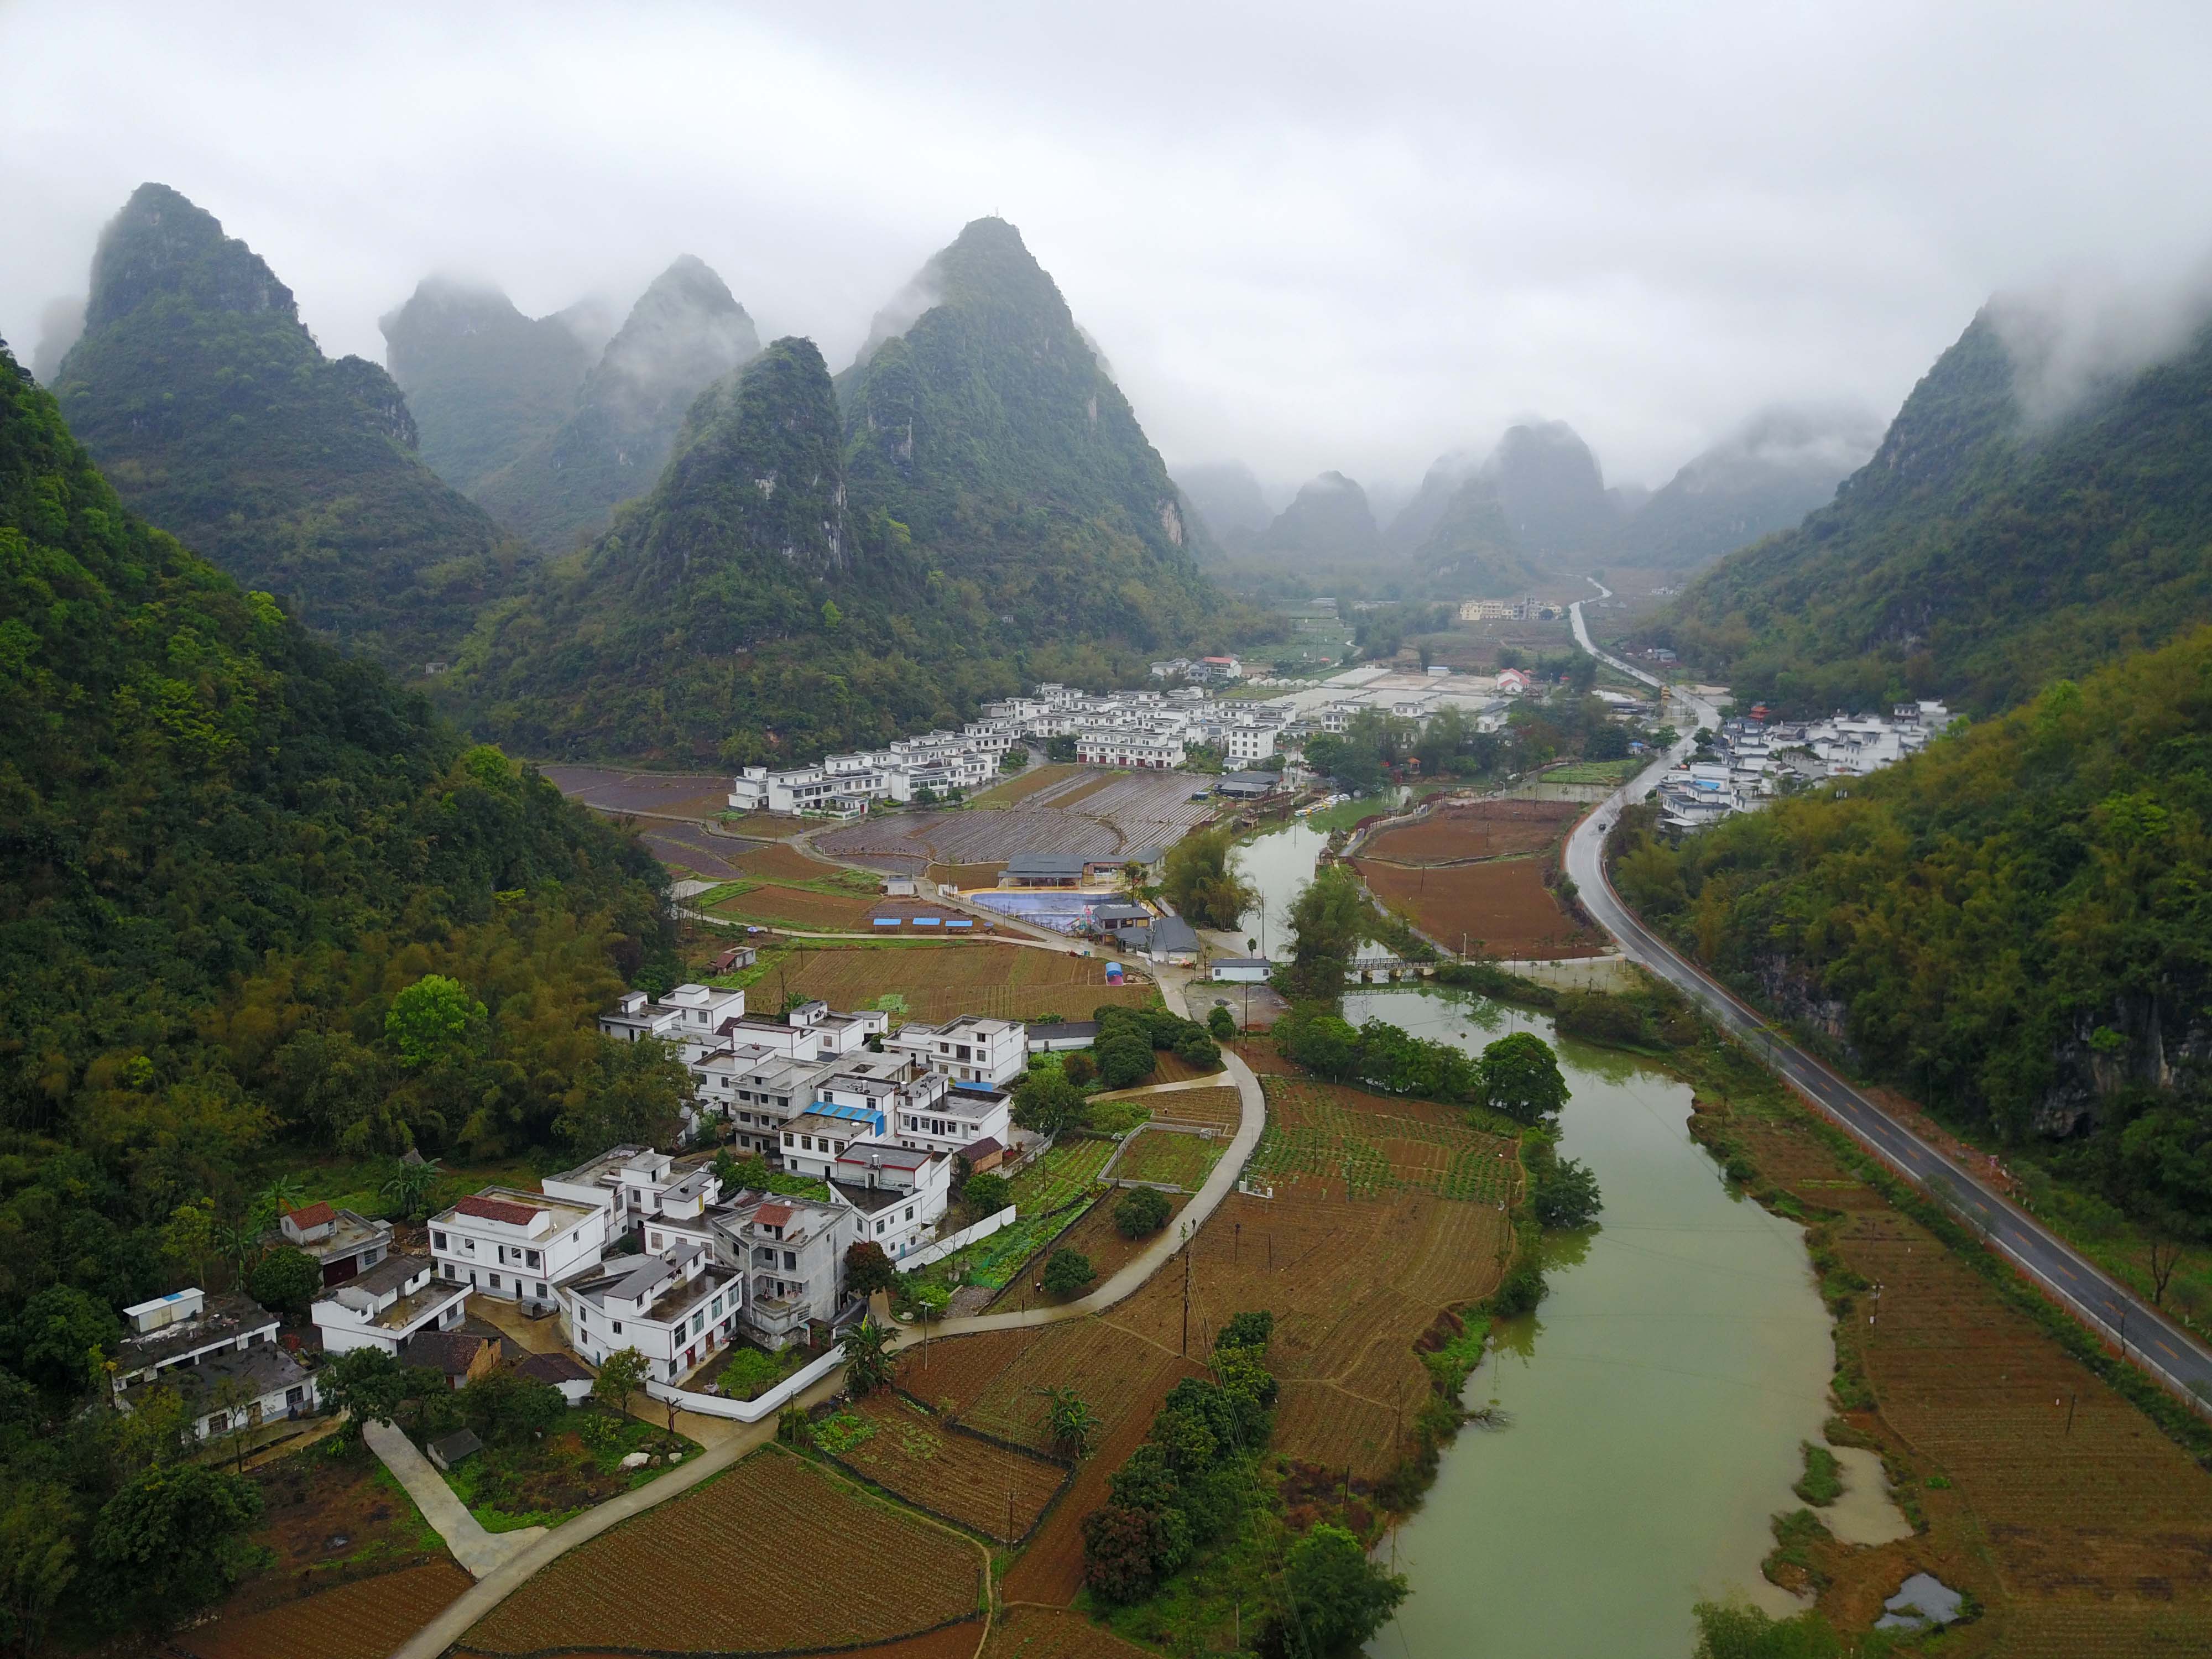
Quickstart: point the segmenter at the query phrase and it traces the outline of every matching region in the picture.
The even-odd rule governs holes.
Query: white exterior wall
[[[609,1210],[597,1207],[566,1224],[549,1226],[536,1237],[520,1226],[451,1212],[433,1219],[430,1227],[432,1253],[441,1279],[508,1300],[552,1300],[551,1285],[564,1277],[599,1262],[609,1238]]]

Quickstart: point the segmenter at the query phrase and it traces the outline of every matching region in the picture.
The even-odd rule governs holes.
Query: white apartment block
[[[1085,730],[1077,735],[1078,758],[1083,764],[1131,769],[1173,769],[1182,766],[1186,758],[1185,743],[1182,736],[1160,737],[1137,731]]]
[[[790,769],[743,768],[734,779],[728,803],[733,809],[786,813],[819,811],[850,817],[878,800],[909,803],[923,788],[940,796],[956,788],[963,791],[981,787],[995,779],[1017,733],[1005,720],[988,719],[965,726],[958,734],[943,729],[895,741],[885,749],[830,756],[817,765]]]
[[[749,1336],[774,1350],[803,1337],[811,1321],[826,1325],[836,1317],[844,1300],[845,1251],[860,1237],[862,1212],[841,1199],[824,1200],[747,1194],[714,1217],[718,1255],[744,1273],[744,1305],[740,1317]]]
[[[1027,1069],[1026,1028],[1019,1022],[962,1015],[936,1027],[912,1021],[884,1040],[884,1053],[902,1055],[954,1083],[976,1083],[996,1088],[1005,1088]]]
[[[377,1347],[397,1359],[403,1344],[421,1331],[453,1329],[465,1318],[468,1287],[437,1279],[431,1258],[404,1255],[392,1256],[325,1293],[314,1304],[311,1313],[326,1354],[339,1354],[362,1347]]]
[[[605,1200],[585,1201],[494,1186],[462,1200],[429,1221],[431,1248],[441,1279],[503,1298],[550,1305],[556,1283],[599,1262],[609,1240],[611,1206]]]
[[[1231,762],[1248,763],[1268,758],[1275,753],[1276,728],[1272,726],[1231,726],[1224,734],[1225,757]]]
[[[948,1205],[952,1160],[949,1155],[895,1146],[856,1146],[841,1158],[831,1191],[859,1213],[859,1237],[879,1246],[895,1261],[928,1243]]]

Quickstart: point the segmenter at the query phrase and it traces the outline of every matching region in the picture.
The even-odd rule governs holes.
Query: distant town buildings
[[[1662,779],[1656,793],[1666,828],[1697,829],[1828,779],[1869,774],[1917,752],[1950,725],[1951,713],[1939,700],[1897,704],[1886,714],[1852,715],[1842,714],[1812,721],[1777,721],[1763,718],[1764,708],[1727,720],[1714,736],[1711,760],[1691,759],[1670,769]]]

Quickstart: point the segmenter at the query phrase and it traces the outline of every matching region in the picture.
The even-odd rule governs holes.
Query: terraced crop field
[[[965,1616],[978,1607],[982,1563],[975,1550],[944,1531],[867,1498],[799,1458],[767,1446],[702,1486],[639,1515],[556,1559],[462,1638],[457,1650],[499,1656],[582,1650],[677,1653],[802,1650],[890,1641]],[[763,1571],[763,1563],[866,1563],[866,1571]]]
[[[1039,1216],[1053,1212],[1097,1192],[1098,1176],[1117,1148],[1113,1140],[1070,1135],[1061,1138],[1040,1158],[1012,1179],[1012,1199],[1024,1217]]]
[[[1572,803],[1522,799],[1498,799],[1435,808],[1425,820],[1382,830],[1362,845],[1362,855],[1385,861],[1413,865],[1433,865],[1520,855],[1541,851],[1553,845],[1582,810]]]
[[[1212,803],[1189,799],[1196,784],[1189,775],[1171,772],[1115,775],[1079,769],[1073,775],[1052,779],[1001,810],[904,813],[845,826],[817,838],[820,848],[838,856],[918,872],[930,865],[992,864],[1029,852],[1060,852],[1104,858],[1144,848],[1164,848],[1215,814]]]
[[[1278,1182],[1272,1201],[1232,1193],[1191,1243],[1190,1340],[1195,1352],[1237,1311],[1266,1308],[1277,1317],[1269,1363],[1283,1382],[1274,1448],[1289,1456],[1352,1471],[1355,1481],[1376,1479],[1397,1462],[1406,1427],[1430,1394],[1430,1380],[1413,1347],[1443,1310],[1475,1300],[1496,1287],[1510,1244],[1509,1217],[1492,1205],[1442,1198],[1406,1188],[1387,1188],[1374,1196],[1346,1200],[1341,1182]],[[1182,1275],[1161,1273],[1104,1317],[1172,1351],[1182,1340]]]
[[[1513,1141],[1468,1127],[1457,1110],[1429,1102],[1406,1100],[1304,1078],[1263,1077],[1268,1103],[1268,1123],[1245,1170],[1246,1181],[1316,1182],[1358,1200],[1395,1191],[1416,1191],[1494,1205],[1510,1200],[1518,1191],[1519,1170]]]
[[[946,1427],[944,1419],[888,1390],[857,1402],[851,1409],[873,1431],[840,1455],[840,1462],[909,1504],[1002,1543],[1024,1538],[1070,1475],[1060,1464]]]
[[[1233,1086],[1176,1090],[1135,1097],[1150,1109],[1156,1121],[1200,1124],[1232,1134],[1241,1121],[1241,1091]]]
[[[863,895],[821,892],[807,888],[768,884],[757,886],[715,902],[711,908],[715,915],[758,925],[782,926],[808,930],[866,932],[875,902]]]
[[[1175,1187],[1190,1194],[1198,1192],[1228,1146],[1225,1138],[1147,1127],[1133,1134],[1108,1172],[1113,1180],[1141,1182]]]
[[[474,1583],[466,1572],[450,1561],[439,1561],[353,1582],[258,1613],[197,1626],[169,1638],[173,1648],[200,1659],[382,1659],[456,1600]]]

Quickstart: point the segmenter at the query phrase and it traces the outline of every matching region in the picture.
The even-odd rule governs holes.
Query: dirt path
[[[430,1525],[436,1529],[458,1562],[476,1578],[484,1580],[547,1534],[546,1528],[534,1527],[497,1534],[488,1532],[420,1450],[394,1425],[370,1422],[362,1426],[365,1441],[407,1492]]]

